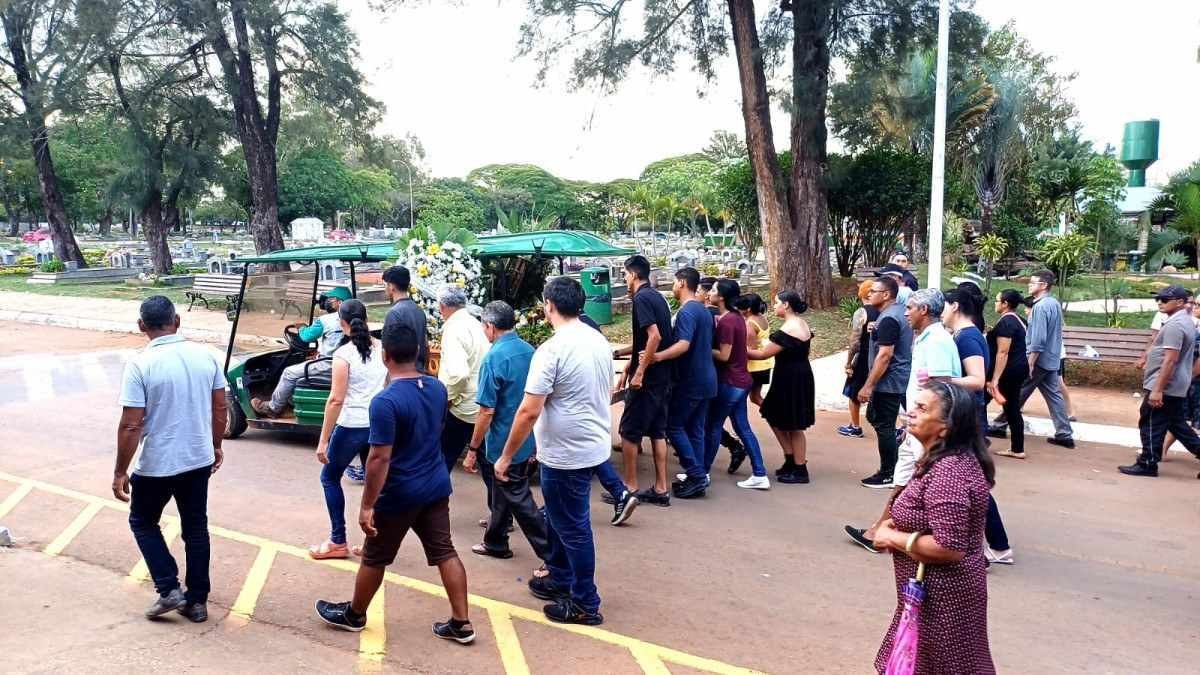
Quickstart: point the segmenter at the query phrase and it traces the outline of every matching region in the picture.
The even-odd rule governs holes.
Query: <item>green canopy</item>
[[[235,263],[306,263],[329,260],[364,262],[379,262],[394,259],[397,254],[392,244],[362,244],[327,245],[277,250],[251,257],[236,258]]]
[[[633,249],[615,247],[609,241],[588,232],[578,231],[550,230],[485,236],[466,247],[479,258],[542,255],[548,257],[600,257],[633,255]],[[399,254],[393,242],[328,245],[278,250],[251,257],[237,258],[236,263],[306,263],[325,260],[376,262],[394,260]]]

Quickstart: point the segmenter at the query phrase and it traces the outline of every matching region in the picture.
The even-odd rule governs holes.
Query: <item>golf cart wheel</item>
[[[247,428],[247,419],[237,399],[227,392],[227,420],[224,438],[229,439],[235,439],[244,433]]]

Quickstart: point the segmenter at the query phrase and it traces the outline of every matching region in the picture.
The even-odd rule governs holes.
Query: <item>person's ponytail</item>
[[[356,299],[351,299],[343,302],[339,309],[339,317],[346,322],[350,329],[349,333],[346,337],[348,341],[354,344],[363,362],[367,362],[371,356],[372,340],[366,320],[366,309],[362,302]]]

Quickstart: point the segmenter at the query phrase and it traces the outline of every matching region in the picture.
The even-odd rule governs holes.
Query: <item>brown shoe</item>
[[[266,400],[259,398],[253,398],[251,401],[251,407],[256,413],[263,417],[277,417],[276,413],[271,408],[269,404]]]

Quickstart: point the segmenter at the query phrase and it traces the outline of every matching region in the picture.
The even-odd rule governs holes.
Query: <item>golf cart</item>
[[[361,294],[374,297],[360,298],[359,277],[378,279],[379,271],[361,272],[362,266],[394,259],[395,253],[391,246],[353,244],[280,250],[238,260],[245,263],[238,295],[230,301],[231,330],[225,361],[228,403],[226,438],[237,438],[249,428],[315,433],[320,431],[329,390],[328,377],[309,379],[306,374],[294,391],[292,412],[276,417],[263,417],[252,408],[251,398],[270,397],[286,367],[300,363],[314,363],[319,360],[316,343],[301,339],[299,328],[313,323],[318,311],[325,311],[324,293],[336,286],[348,287],[351,296],[366,301],[386,301],[381,286],[363,289]],[[252,265],[284,270],[250,274]]]

